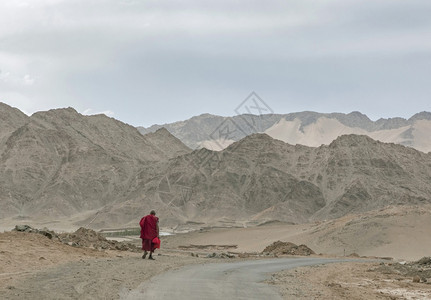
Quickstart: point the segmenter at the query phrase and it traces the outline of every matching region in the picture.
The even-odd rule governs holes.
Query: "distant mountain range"
[[[144,134],[151,132],[163,127],[165,128],[190,148],[195,149],[204,147],[213,150],[220,150],[250,134],[257,133],[266,133],[272,137],[294,145],[298,144],[316,147],[323,144],[327,145],[343,134],[357,134],[366,135],[376,140],[389,143],[395,143],[409,146],[426,153],[431,151],[431,139],[428,134],[431,130],[431,113],[423,112],[416,114],[409,119],[400,118],[380,119],[376,121],[372,121],[365,115],[358,112],[353,112],[348,114],[336,113],[327,114],[312,112],[300,112],[287,114],[249,115],[240,115],[232,117],[224,117],[205,114],[183,121],[161,125],[154,125],[148,128],[138,127],[139,131]]]
[[[161,128],[152,133],[142,135],[135,128],[103,115],[83,116],[71,108],[39,112],[29,117],[18,110],[0,103],[0,219],[22,218],[26,219],[51,220],[74,217],[76,224],[97,228],[124,226],[136,226],[137,220],[151,209],[157,210],[163,226],[190,228],[202,227],[208,224],[220,226],[248,226],[276,220],[295,223],[336,218],[348,214],[380,209],[389,205],[421,204],[431,203],[431,153],[426,153],[401,145],[380,142],[363,135],[343,135],[326,145],[315,147],[288,144],[263,133],[253,133],[219,151],[204,149],[191,150],[165,129]],[[251,130],[253,126],[264,126],[251,116],[218,126],[221,117],[205,116],[195,117],[193,123],[184,122],[179,128],[200,124],[202,131],[215,127],[217,132],[225,133],[226,125],[242,126]],[[323,120],[321,115],[311,113],[308,123],[298,130],[306,133],[309,126]],[[428,122],[425,113],[403,122]],[[352,113],[349,126],[361,119],[363,115]],[[287,122],[279,119],[264,131]],[[388,121],[384,127],[392,129],[396,121]],[[326,116],[327,120],[341,122],[337,119]],[[384,122],[370,122],[376,126]]]

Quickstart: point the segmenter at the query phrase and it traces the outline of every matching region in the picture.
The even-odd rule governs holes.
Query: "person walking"
[[[157,215],[153,209],[149,215],[143,217],[140,221],[141,232],[140,237],[142,240],[142,249],[144,252],[142,258],[145,259],[149,251],[150,254],[148,259],[153,260],[152,254],[159,245],[153,242],[155,238],[159,239],[159,228],[158,224],[159,218],[155,216]]]

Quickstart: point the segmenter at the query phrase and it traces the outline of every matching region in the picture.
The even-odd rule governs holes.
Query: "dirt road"
[[[208,300],[213,299],[282,299],[277,290],[262,282],[268,277],[268,273],[274,273],[282,270],[305,266],[324,264],[344,261],[337,259],[307,258],[284,258],[282,259],[271,259],[239,262],[235,263],[222,263],[199,265],[186,266],[178,270],[168,272],[152,278],[142,284],[136,290],[123,290],[120,294],[120,298],[129,300],[134,299],[174,299],[178,300],[185,299],[204,299]]]

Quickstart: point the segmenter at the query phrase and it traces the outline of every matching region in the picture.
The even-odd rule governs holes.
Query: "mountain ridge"
[[[105,116],[83,116],[72,108],[37,113],[27,118],[16,112],[10,119],[1,119],[0,123],[10,124],[0,145],[0,206],[0,218],[19,218],[49,220],[73,218],[74,224],[97,228],[124,226],[136,227],[136,220],[153,208],[162,217],[164,226],[185,230],[205,225],[216,226],[251,226],[275,220],[291,223],[302,223],[336,218],[352,213],[360,213],[383,208],[389,205],[421,205],[431,203],[431,155],[399,144],[380,142],[365,135],[342,134],[328,144],[314,147],[287,143],[266,133],[253,133],[229,145],[219,152],[206,149],[189,149],[165,128],[143,136],[136,128]],[[304,133],[310,128],[304,126]]]
[[[165,134],[158,141],[172,146],[162,150],[149,139],[141,135],[136,128],[103,115],[87,116],[82,115],[72,108],[65,108],[36,113],[21,122],[17,121],[15,127],[5,134],[0,147],[0,187],[3,192],[0,198],[2,204],[1,217],[15,213],[25,215],[31,212],[36,214],[58,216],[67,216],[87,210],[96,209],[114,201],[123,200],[133,179],[140,171],[141,166],[174,157],[178,151],[186,152],[187,148],[171,135]],[[1,128],[7,120],[0,119]],[[9,110],[8,106],[3,106],[5,110]]]
[[[245,115],[239,115],[231,117],[224,117],[208,114],[204,114],[182,121],[161,125],[154,125],[148,128],[138,127],[139,131],[144,134],[164,127],[189,147],[193,149],[204,147],[215,150],[220,150],[250,134],[260,132],[268,133],[274,138],[293,144],[301,144],[311,146],[327,145],[337,137],[343,134],[351,133],[368,135],[373,138],[385,142],[393,142],[412,147],[424,152],[431,152],[431,142],[425,134],[431,129],[431,113],[424,111],[416,114],[408,119],[397,117],[385,119],[381,118],[375,121],[370,120],[366,115],[356,111],[347,114],[341,113],[320,113],[307,111],[289,114]],[[220,129],[230,129],[229,137],[220,135]]]
[[[128,206],[137,208],[144,203],[151,203],[165,218],[166,224],[186,224],[190,221],[212,224],[218,226],[231,226],[245,223],[251,225],[275,220],[292,223],[299,223],[336,218],[351,213],[360,213],[382,208],[391,205],[419,205],[431,203],[431,155],[401,145],[381,143],[366,136],[348,135],[341,136],[329,146],[311,147],[299,145],[290,145],[263,134],[253,134],[219,152],[205,149],[196,150],[184,156],[180,156],[158,166],[158,174],[148,181],[144,199],[130,200]],[[105,227],[104,220],[111,219],[111,215],[120,216],[122,208],[119,206],[112,206],[99,216],[93,226]],[[194,160],[200,162],[200,157],[214,155],[214,160],[209,159],[201,164],[191,164]]]

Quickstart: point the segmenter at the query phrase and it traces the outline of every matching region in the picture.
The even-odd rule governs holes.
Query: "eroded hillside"
[[[28,117],[9,107],[2,105],[2,135],[0,153],[1,218],[21,218],[54,220],[73,217],[74,224],[97,228],[123,226],[136,226],[136,220],[151,209],[156,209],[163,218],[163,224],[185,230],[207,226],[247,226],[276,220],[292,223],[302,223],[310,221],[337,218],[350,213],[361,213],[392,205],[421,205],[431,202],[431,155],[401,145],[379,142],[363,135],[343,135],[328,145],[313,147],[289,144],[272,138],[266,134],[252,134],[218,152],[203,149],[192,151],[165,129],[142,136],[135,128],[103,115],[83,116],[71,108],[40,112]]]

